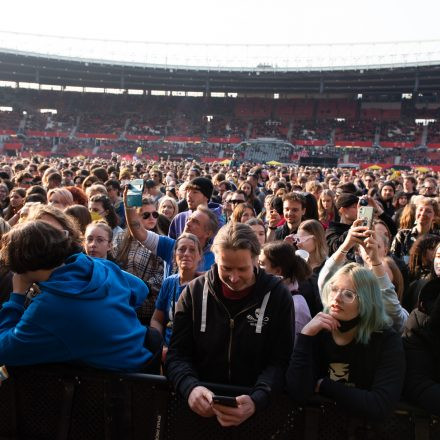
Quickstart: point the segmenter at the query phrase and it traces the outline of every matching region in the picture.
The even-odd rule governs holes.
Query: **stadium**
[[[256,162],[276,161],[329,166],[345,164],[361,167],[376,165],[384,167],[403,166],[437,168],[440,155],[439,103],[440,65],[432,59],[432,41],[427,48],[417,44],[418,52],[412,53],[411,44],[381,45],[382,54],[355,58],[350,52],[346,57],[320,59],[320,65],[303,58],[296,58],[294,67],[278,67],[271,58],[257,64],[257,54],[233,66],[207,65],[207,60],[186,61],[190,65],[162,64],[141,63],[41,54],[8,49],[0,51],[0,132],[3,152],[10,155],[79,156],[108,158],[112,152],[127,158],[132,158],[139,146],[144,158],[192,158],[203,161],[229,160],[235,151],[243,159]],[[349,47],[356,54],[369,48]],[[340,51],[348,48],[335,46],[329,50]],[[400,54],[406,51],[413,55],[413,59]],[[328,48],[311,47],[317,53]],[[248,51],[259,51],[260,47],[252,47]],[[83,41],[93,46],[99,42]],[[237,47],[235,53],[245,49]]]
[[[206,205],[190,207],[187,195],[173,199],[176,211],[183,200],[187,206],[178,214],[211,213],[213,234],[207,234],[202,246],[198,235],[182,228],[183,240],[196,240],[183,254],[211,253],[213,260],[201,273],[194,263],[190,288],[215,265],[211,246],[220,224],[208,205],[216,195],[225,226],[233,224],[232,214],[241,205],[257,216],[254,201],[266,217],[261,222],[264,244],[278,243],[298,246],[318,238],[313,230],[300,238],[297,230],[281,238],[266,238],[287,227],[284,203],[300,204],[299,223],[314,222],[321,228],[322,252],[316,275],[317,288],[319,271],[336,255],[346,264],[349,251],[358,262],[361,239],[378,248],[373,235],[351,240],[349,250],[344,239],[329,253],[324,228],[318,210],[306,217],[306,194],[313,200],[315,187],[331,195],[332,210],[326,230],[339,215],[356,206],[355,218],[343,224],[346,237],[353,231],[360,197],[371,201],[371,230],[374,215],[388,219],[376,233],[390,247],[394,235],[423,226],[412,209],[414,228],[398,226],[391,200],[381,209],[383,187],[402,186],[397,194],[409,201],[429,185],[438,194],[437,178],[440,168],[440,41],[413,41],[389,43],[293,45],[226,45],[134,42],[61,37],[0,31],[0,150],[3,180],[9,181],[7,172],[13,170],[11,193],[24,190],[20,185],[48,187],[46,202],[40,202],[40,194],[33,194],[32,205],[52,205],[50,198],[64,191],[72,201],[59,216],[72,206],[74,194],[83,193],[89,221],[77,238],[82,250],[76,252],[89,261],[110,259],[106,267],[120,270],[120,260],[111,258],[112,246],[124,233],[123,244],[127,264],[132,247],[147,255],[137,281],[153,290],[146,278],[148,259],[161,259],[178,270],[178,233],[165,259],[159,252],[160,239],[169,235],[151,227],[142,239],[131,230],[135,208],[151,208],[140,213],[144,221],[158,221],[160,198],[184,186],[206,197]],[[299,405],[286,391],[281,365],[258,381],[257,398],[274,394],[270,406],[260,408],[257,417],[244,418],[228,429],[189,406],[162,368],[159,373],[144,374],[145,370],[108,368],[67,356],[67,364],[27,365],[27,361],[11,364],[9,379],[0,362],[0,439],[192,439],[364,439],[437,439],[440,435],[440,418],[421,405],[399,401],[402,383],[388,403],[387,381],[403,382],[403,362],[388,377],[377,380],[375,367],[383,365],[381,341],[373,352],[349,352],[353,363],[363,364],[379,393],[350,383],[338,390],[342,401],[352,394],[367,414],[353,415],[332,398],[317,394],[324,378],[317,381],[313,397]],[[199,380],[196,387],[213,389],[222,407],[251,395],[251,388],[231,384],[231,350],[237,315],[227,313],[229,382]],[[361,269],[389,285],[395,312],[391,320],[399,340],[407,314],[377,254],[365,256],[372,265]],[[271,294],[270,289],[261,304],[251,304],[243,318],[255,337],[279,319],[263,315]],[[86,253],[86,230],[91,225],[111,232],[98,240],[109,245],[104,257]],[[346,320],[348,333],[356,329],[361,319],[357,293],[344,286],[333,294],[358,308],[355,316]],[[200,339],[208,346],[205,331],[213,314],[206,280],[201,297]],[[109,223],[103,200],[122,189],[116,200],[128,227],[123,231],[113,204],[114,224]],[[138,205],[128,205],[126,183],[134,179],[144,179]],[[22,220],[20,211],[8,210],[20,229],[31,223],[46,223],[41,216]],[[260,243],[256,255],[249,252],[251,278],[268,269],[258,261]],[[61,232],[46,224],[47,231],[70,244],[72,231],[61,223]],[[335,363],[330,376],[344,379],[349,364]],[[150,278],[162,285],[166,268],[164,262]],[[283,224],[267,215],[276,214],[273,199],[279,199]],[[425,234],[437,233],[433,208]],[[179,294],[191,290],[181,283],[174,292],[172,315]],[[97,310],[92,319],[105,326],[110,319]],[[429,260],[439,259],[440,243],[430,248]],[[403,180],[414,180],[413,193],[403,191]],[[284,388],[274,392],[264,380],[282,383]],[[304,263],[296,252],[292,265],[307,266],[309,251]],[[381,296],[370,309],[380,309],[385,323]],[[252,286],[236,290],[250,295],[259,289]],[[271,289],[278,289],[285,275],[271,274],[278,279]],[[60,179],[57,188],[50,187],[50,175]],[[289,288],[299,291],[299,283],[292,276]],[[3,44],[4,35],[15,38],[16,44]],[[142,192],[158,199],[144,203]],[[102,210],[90,211],[93,203],[102,204]],[[63,292],[72,287],[63,279]],[[334,197],[329,184],[336,179]],[[160,345],[158,363],[165,358]],[[433,194],[430,206],[439,208]],[[430,299],[439,292],[435,283]],[[371,188],[361,181],[369,176]],[[106,195],[91,192],[99,187]],[[37,211],[47,206],[30,206]],[[80,343],[87,346],[87,334]],[[140,345],[147,347],[147,336]],[[192,55],[182,54],[185,47]]]

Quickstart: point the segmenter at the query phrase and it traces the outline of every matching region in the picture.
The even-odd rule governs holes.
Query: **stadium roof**
[[[152,64],[107,60],[99,60],[33,53],[7,49],[0,49],[0,81],[29,82],[52,85],[128,89],[215,92],[252,93],[430,93],[436,93],[440,88],[440,61],[435,61],[396,63],[361,66],[353,66],[318,68],[285,68],[262,65],[251,68],[225,67],[219,68]]]

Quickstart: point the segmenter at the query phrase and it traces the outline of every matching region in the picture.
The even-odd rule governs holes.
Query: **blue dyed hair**
[[[356,263],[350,263],[339,269],[325,285],[322,292],[322,298],[325,312],[328,312],[329,304],[328,298],[330,292],[331,286],[338,276],[345,275],[351,279],[354,285],[358,300],[358,304],[360,321],[357,327],[356,341],[366,345],[369,341],[372,333],[383,330],[385,328],[391,326],[392,321],[386,313],[379,284],[377,278],[371,271]]]

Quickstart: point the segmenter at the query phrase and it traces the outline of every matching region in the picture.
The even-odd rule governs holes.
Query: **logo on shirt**
[[[260,308],[256,308],[258,309],[255,309],[254,316],[252,314],[248,314],[246,318],[250,326],[256,326],[260,315]],[[262,323],[263,326],[267,324],[269,322],[269,318],[268,316],[264,316]]]
[[[329,378],[334,381],[343,381],[348,382],[349,380],[349,369],[350,365],[345,363],[330,363],[329,366]]]

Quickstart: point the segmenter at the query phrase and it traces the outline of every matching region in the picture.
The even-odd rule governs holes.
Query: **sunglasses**
[[[149,212],[145,212],[141,215],[144,220],[149,219],[151,215],[154,219],[157,219],[159,217],[159,213],[156,211],[151,213]]]
[[[238,204],[246,202],[243,200],[230,200],[230,203],[234,204]]]

